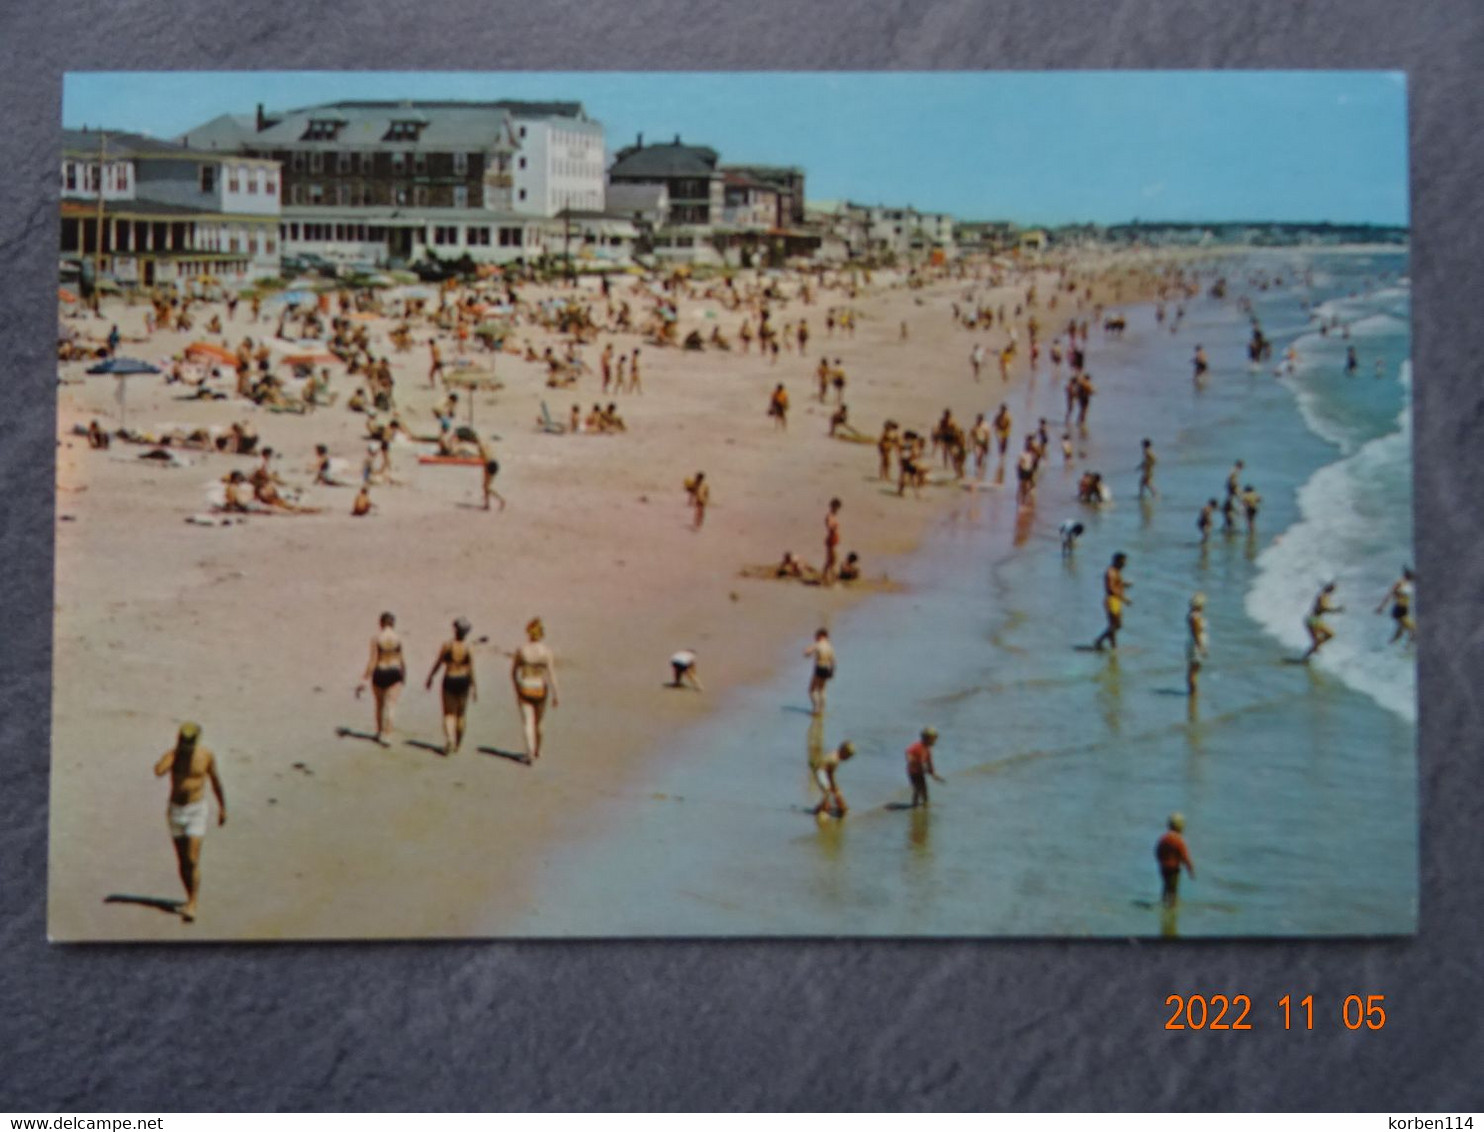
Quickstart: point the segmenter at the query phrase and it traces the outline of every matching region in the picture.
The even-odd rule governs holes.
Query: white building
[[[603,126],[585,116],[580,103],[557,103],[547,104],[506,102],[514,124],[518,148],[513,165],[514,189],[512,207],[521,214],[550,217],[565,209],[601,212],[604,206],[606,152]]]

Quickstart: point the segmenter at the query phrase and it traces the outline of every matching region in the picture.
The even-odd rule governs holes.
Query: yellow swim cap
[[[185,745],[192,745],[198,740],[200,733],[200,729],[199,725],[193,722],[186,722],[181,725],[178,734],[178,743]]]

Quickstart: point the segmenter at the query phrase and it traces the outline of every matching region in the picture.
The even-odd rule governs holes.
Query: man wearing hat
[[[913,790],[911,806],[927,805],[929,801],[926,779],[930,776],[939,782],[946,781],[935,772],[932,757],[932,751],[938,737],[937,731],[932,727],[926,727],[921,732],[919,740],[906,749],[907,774]]]
[[[169,774],[171,779],[167,812],[167,821],[177,856],[179,872],[188,899],[179,909],[183,921],[195,921],[200,878],[200,855],[209,815],[204,785],[209,780],[218,805],[218,825],[224,825],[227,817],[224,793],[213,754],[199,744],[200,726],[188,722],[181,725],[175,747],[165,752],[156,763],[154,771],[157,778]]]
[[[822,813],[829,813],[838,818],[843,818],[848,810],[837,783],[836,774],[841,763],[853,757],[855,750],[853,742],[845,740],[833,751],[820,757],[813,767],[816,783],[823,795],[813,812],[816,816]]]
[[[1178,887],[1181,865],[1185,867],[1193,880],[1194,868],[1183,836],[1184,820],[1180,813],[1172,813],[1167,821],[1168,831],[1156,842],[1155,853],[1163,882],[1162,905],[1172,907],[1178,901]]]

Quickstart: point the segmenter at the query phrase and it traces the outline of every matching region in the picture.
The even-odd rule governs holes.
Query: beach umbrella
[[[163,372],[158,368],[141,360],[129,358],[112,358],[86,370],[90,374],[108,374],[120,378],[115,394],[119,405],[121,423],[126,424],[126,378],[132,374],[157,374]]]
[[[109,374],[117,376],[126,376],[132,374],[159,374],[161,370],[149,363],[136,359],[119,357],[109,359],[99,364],[89,368],[86,372],[90,374]]]
[[[202,341],[189,343],[184,352],[188,358],[206,357],[228,365],[235,365],[237,357],[233,352],[219,345]]]

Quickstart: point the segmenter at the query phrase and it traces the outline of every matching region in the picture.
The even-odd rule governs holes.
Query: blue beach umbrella
[[[119,357],[109,359],[88,369],[87,374],[110,374],[120,376],[135,374],[157,374],[162,372],[159,368],[149,363],[136,359]]]

